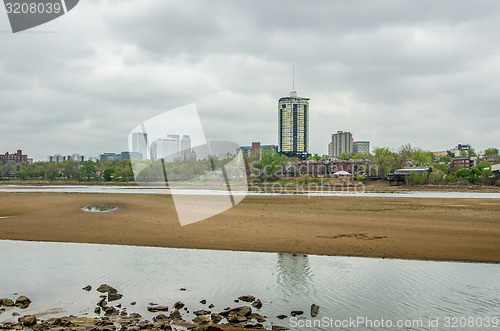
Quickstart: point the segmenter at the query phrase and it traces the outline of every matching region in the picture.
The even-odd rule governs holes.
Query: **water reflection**
[[[307,255],[301,254],[279,253],[277,259],[277,281],[282,291],[288,295],[305,294],[309,293],[313,290],[311,284],[312,271],[309,265],[309,259]]]

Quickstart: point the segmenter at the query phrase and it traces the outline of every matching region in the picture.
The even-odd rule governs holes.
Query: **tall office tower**
[[[179,158],[180,156],[180,135],[170,134],[168,134],[167,137],[170,143],[169,144],[169,152],[171,152],[172,153],[170,158],[168,158],[172,161],[174,160],[172,159]]]
[[[279,143],[279,152],[288,156],[295,156],[303,159],[308,156],[309,146],[309,98],[299,97],[294,87],[288,96],[279,99],[278,108],[278,115],[279,135],[278,139]]]
[[[183,136],[180,143],[180,150],[181,155],[180,155],[182,160],[185,160],[190,156],[191,152],[191,140],[189,135],[183,135]]]
[[[150,151],[151,159],[154,160],[164,159],[165,162],[171,162],[175,159],[179,157],[179,139],[175,139],[175,137],[168,137],[166,138],[161,138],[156,140],[151,143]]]
[[[368,154],[366,155],[370,154],[370,142],[368,141],[354,141],[353,146],[353,152],[357,154],[359,153]]]
[[[353,138],[351,133],[349,132],[337,131],[337,134],[332,134],[332,138],[330,152],[330,156],[336,157],[340,157],[344,153],[353,153]]]
[[[148,148],[148,144],[147,135],[148,134],[144,133],[134,132],[136,133],[132,133],[132,152],[136,153],[140,153],[142,159],[147,159],[148,157],[148,152],[147,154]]]

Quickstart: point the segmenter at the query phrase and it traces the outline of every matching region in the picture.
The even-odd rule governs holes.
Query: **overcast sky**
[[[0,154],[20,148],[36,159],[45,161],[48,155],[77,153],[92,157],[104,152],[120,152],[127,149],[127,135],[138,124],[165,111],[193,103],[197,106],[208,140],[231,140],[242,145],[257,141],[266,144],[277,144],[277,103],[279,98],[288,94],[292,87],[292,66],[295,65],[295,86],[299,96],[310,97],[310,152],[326,154],[330,135],[338,130],[351,131],[355,140],[369,140],[372,147],[388,146],[395,150],[407,143],[430,150],[445,150],[462,143],[469,143],[479,151],[491,146],[500,147],[500,1],[255,1],[81,0],[77,7],[62,17],[28,31],[12,34],[5,9],[0,8]]]

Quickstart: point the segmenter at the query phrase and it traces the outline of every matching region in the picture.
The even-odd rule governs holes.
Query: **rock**
[[[211,319],[213,322],[213,323],[217,324],[221,321],[223,317],[220,314],[216,313],[212,313],[211,315]]]
[[[281,326],[273,325],[271,330],[274,331],[284,331],[289,330],[288,328]]]
[[[162,330],[171,330],[171,326],[169,321],[167,320],[160,322],[159,328]]]
[[[250,295],[243,295],[245,296],[240,296],[238,299],[245,302],[251,302],[255,301],[255,297]]]
[[[116,293],[112,292],[108,293],[108,300],[109,302],[114,301],[121,299],[123,295],[121,294]]]
[[[207,301],[204,299],[199,302],[202,304],[206,304]]]
[[[151,312],[168,311],[168,306],[149,306],[148,305],[147,310]]]
[[[182,315],[180,313],[178,309],[175,309],[170,315],[170,319],[175,320],[182,320]]]
[[[282,314],[277,316],[275,317],[279,319],[284,319],[288,317],[287,315]]]
[[[128,316],[133,319],[138,319],[143,318],[141,317],[143,316],[138,313],[132,313]]]
[[[135,300],[134,302],[131,302],[130,305],[136,305],[136,304]]]
[[[175,309],[182,309],[184,307],[184,303],[183,303],[179,301],[178,301],[173,305]]]
[[[200,315],[193,319],[193,322],[199,325],[205,325],[210,323],[211,321],[211,319],[205,316],[201,315]]]
[[[292,311],[291,314],[292,317],[299,316],[297,315],[301,315],[305,312],[298,310],[294,311]]]
[[[257,309],[261,309],[262,307],[262,303],[260,299],[257,299],[256,301],[252,303],[253,304],[251,305]]]
[[[194,311],[193,313],[198,316],[203,315],[207,315],[211,313],[210,311],[204,310],[196,310],[198,311]]]
[[[220,329],[222,328],[215,326],[211,325],[205,330],[208,331],[223,331],[223,329]]]
[[[13,312],[12,315],[12,316],[16,317],[14,316],[19,316],[21,315],[17,312]]]
[[[312,317],[316,317],[318,314],[319,310],[319,306],[315,304],[312,304],[311,307],[311,312],[310,310],[311,316]]]
[[[110,293],[117,293],[118,291],[114,288],[106,284],[101,284],[97,289],[98,292],[105,293],[105,292]]]
[[[9,306],[13,306],[15,305],[13,301],[10,299],[3,298],[5,299],[0,299],[0,300],[4,306],[9,307]]]
[[[210,309],[215,307],[215,305],[213,304],[211,304],[207,307]]]
[[[239,303],[239,300],[237,299],[234,300],[235,303]]]
[[[155,306],[159,304],[152,302],[151,302],[148,304],[151,306]]]
[[[94,313],[96,314],[100,314],[101,312],[101,307],[97,307],[94,309]]]
[[[120,314],[120,316],[126,316],[129,314],[125,311],[121,311]]]
[[[119,313],[119,311],[115,308],[111,306],[103,308],[105,312],[105,316],[116,315],[120,314]]]
[[[97,307],[98,306],[102,308],[105,308],[107,305],[106,299],[104,298],[103,298],[97,303]]]
[[[244,322],[248,319],[244,316],[239,314],[231,314],[225,319],[227,319],[229,323],[239,323]]]
[[[24,326],[31,326],[36,324],[37,322],[37,320],[35,316],[33,315],[28,315],[21,317],[18,319],[19,323],[20,323]]]
[[[250,306],[244,306],[239,308],[239,314],[244,315],[242,316],[247,316],[251,314],[252,312],[252,310]]]
[[[248,316],[249,319],[254,319],[258,321],[256,322],[262,323],[266,321],[266,318],[265,317],[261,315],[256,313],[253,313]]]
[[[47,323],[52,326],[56,326],[60,324],[62,321],[62,319],[60,318],[52,318],[48,320]]]
[[[180,291],[186,291],[186,288],[180,288]]]
[[[93,288],[89,285],[86,286],[82,288],[82,289],[86,291],[91,291],[92,289]]]
[[[165,320],[169,319],[168,318],[167,316],[163,314],[160,314],[158,315],[154,317],[153,316],[153,321],[155,322]]]

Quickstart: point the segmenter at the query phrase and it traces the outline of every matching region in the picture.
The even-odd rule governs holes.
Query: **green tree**
[[[59,177],[59,173],[58,164],[56,163],[50,163],[46,166],[45,171],[45,178],[49,179],[50,180],[54,180],[58,178]]]
[[[103,177],[105,181],[109,181],[113,180],[114,175],[115,173],[115,169],[113,168],[106,168],[103,173]]]
[[[499,155],[499,151],[498,148],[495,148],[491,147],[489,148],[484,151],[484,155],[487,156],[497,156]]]
[[[429,151],[425,151],[419,148],[412,148],[410,156],[410,160],[412,161],[415,166],[428,166],[432,163],[434,159],[434,155],[433,153]]]
[[[260,174],[261,180],[265,177],[269,179],[276,179],[281,176],[281,173],[284,172],[285,156],[276,152],[273,150],[264,150],[261,155],[261,159],[259,163]]]
[[[374,149],[373,163],[377,169],[378,175],[380,177],[384,177],[388,173],[392,172],[401,167],[402,161],[401,155],[397,153],[392,152],[389,148],[385,147],[386,148],[378,148]]]

